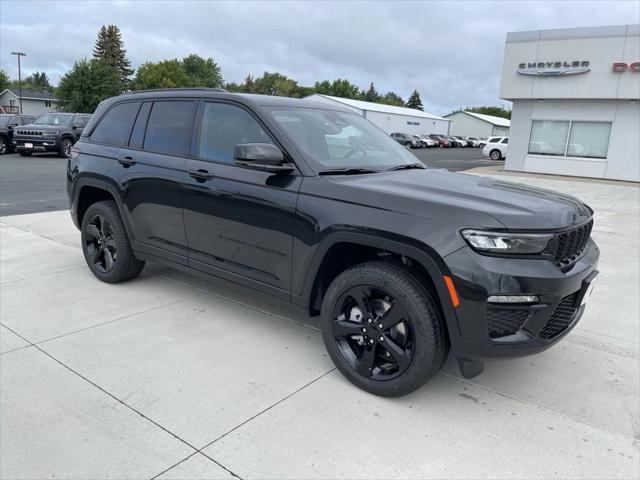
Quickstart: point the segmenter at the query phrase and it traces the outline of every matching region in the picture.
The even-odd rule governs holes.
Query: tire
[[[29,151],[22,150],[18,150],[19,155],[25,157],[27,157],[31,156],[33,152]]]
[[[413,147],[412,143],[410,142],[406,142],[405,145],[406,148],[412,149]]]
[[[441,317],[436,303],[421,282],[411,273],[401,266],[384,262],[368,262],[353,267],[343,272],[334,279],[324,296],[321,312],[322,335],[327,351],[339,371],[353,384],[370,393],[386,397],[402,396],[415,390],[423,385],[439,371],[447,357],[448,346]],[[368,309],[374,311],[369,315],[361,315]],[[356,299],[366,297],[367,301]]]
[[[491,149],[489,156],[492,160],[497,161],[502,159],[502,155],[499,149],[494,149],[492,151]]]
[[[0,155],[3,155],[10,152],[10,146],[8,141],[5,137],[1,136],[0,137]]]
[[[59,152],[59,156],[66,158],[70,157],[71,147],[73,146],[73,142],[70,138],[66,137],[61,140]]]
[[[102,201],[93,204],[88,208],[84,215],[81,228],[81,242],[85,259],[92,273],[99,279],[107,283],[120,283],[134,278],[140,274],[146,263],[135,258],[121,217],[115,201]]]

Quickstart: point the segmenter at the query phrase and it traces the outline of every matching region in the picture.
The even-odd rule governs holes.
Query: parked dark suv
[[[337,367],[351,382],[372,393],[391,397],[406,394],[423,384],[441,368],[450,349],[467,378],[482,372],[484,359],[540,353],[566,335],[581,317],[596,272],[599,250],[590,237],[593,211],[577,199],[550,191],[472,175],[425,169],[406,149],[361,116],[339,108],[297,99],[227,93],[219,90],[189,89],[124,94],[101,103],[78,143],[72,149],[68,167],[68,190],[73,220],[80,229],[82,246],[89,269],[102,281],[116,283],[136,277],[148,261],[156,261],[205,276],[213,275],[286,299],[319,316],[325,345]]]
[[[87,114],[67,113],[48,113],[42,115],[29,124],[15,129],[14,138],[15,147],[21,156],[30,156],[34,152],[55,152],[62,156],[68,156],[74,143],[78,140],[91,116]]]
[[[31,123],[35,118],[35,116],[27,115],[4,114],[0,114],[0,156],[13,150],[13,139],[14,129],[22,125]]]

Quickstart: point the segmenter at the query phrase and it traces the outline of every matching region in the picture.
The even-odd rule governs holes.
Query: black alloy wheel
[[[116,201],[100,201],[89,206],[82,219],[81,236],[81,243],[85,259],[90,270],[100,280],[109,283],[118,283],[132,279],[139,275],[144,268],[145,262],[137,259],[132,248],[121,216]]]
[[[7,140],[3,137],[0,136],[0,155],[4,155],[8,150],[8,145]]]
[[[501,153],[499,150],[495,149],[490,152],[490,158],[495,161],[497,161],[501,159],[502,157]]]
[[[333,333],[337,347],[345,362],[361,376],[375,380],[390,380],[403,374],[409,366],[413,358],[414,335],[411,321],[404,307],[387,292],[372,285],[359,285],[346,290],[337,302],[333,317]]]
[[[421,279],[409,269],[400,264],[382,261],[371,261],[350,267],[338,275],[330,284],[323,298],[321,309],[321,321],[323,341],[331,358],[339,371],[353,384],[366,391],[380,396],[391,397],[404,395],[419,388],[439,371],[445,361],[448,351],[448,342],[442,318],[437,304]]]
[[[118,252],[115,240],[113,236],[113,229],[108,220],[102,214],[95,214],[89,221],[87,225],[85,239],[85,248],[94,267],[99,273],[108,273],[113,269],[118,259]]]

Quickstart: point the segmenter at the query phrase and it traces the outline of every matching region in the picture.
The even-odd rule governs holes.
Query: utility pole
[[[16,55],[18,59],[18,74],[19,96],[19,114],[23,113],[22,91],[21,74],[21,64],[20,57],[22,56],[26,56],[26,53],[20,52],[11,52],[12,55]]]

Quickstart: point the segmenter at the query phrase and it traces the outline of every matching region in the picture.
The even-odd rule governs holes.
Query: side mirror
[[[274,173],[287,173],[294,170],[294,166],[285,162],[283,152],[275,145],[268,143],[249,143],[245,144],[239,144],[234,147],[234,161],[236,165],[251,169]]]

